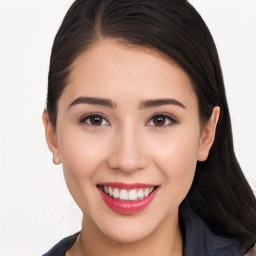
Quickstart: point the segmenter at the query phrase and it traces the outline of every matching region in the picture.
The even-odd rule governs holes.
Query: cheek
[[[103,153],[106,151],[103,144],[105,143],[100,136],[93,136],[89,134],[84,132],[82,128],[75,128],[72,126],[66,125],[64,129],[59,129],[58,133],[58,147],[60,156],[62,161],[64,174],[67,185],[70,192],[77,203],[80,206],[84,204],[83,199],[88,194],[92,195],[93,184],[96,179],[97,172],[104,159]]]
[[[151,153],[154,157],[154,161],[158,168],[162,173],[165,177],[165,183],[166,187],[169,191],[168,195],[172,194],[174,198],[176,197],[178,201],[183,199],[185,197],[189,190],[193,181],[194,176],[197,162],[197,158],[199,146],[199,128],[193,130],[188,127],[184,127],[184,129],[180,129],[169,134],[168,136],[155,140],[155,150]]]
[[[100,170],[100,166],[104,163],[104,156],[106,140],[103,136],[97,136],[84,132],[82,128],[77,129],[72,126],[66,125],[64,130],[60,129],[58,133],[58,147],[63,166],[63,171],[67,186],[72,196],[78,205],[83,211],[84,213],[89,214],[93,209],[89,205],[93,206],[93,202],[95,201],[95,187],[94,185],[96,181],[98,171]]]
[[[97,169],[98,165],[102,162],[104,157],[104,153],[106,150],[104,145],[107,143],[105,137],[95,134],[93,135],[89,133],[84,132],[82,128],[80,129],[75,129],[72,127],[66,127],[64,132],[60,132],[59,144],[58,145],[59,150],[62,161],[64,167],[69,167],[70,171],[74,172],[74,174],[79,175],[90,175]]]
[[[174,166],[178,167],[180,166],[183,170],[182,166],[191,165],[191,162],[196,162],[199,148],[200,128],[197,129],[189,126],[179,127],[177,126],[170,132],[166,134],[162,134],[153,136],[150,136],[151,142],[150,141],[151,146],[150,147],[152,151],[152,156],[156,155],[156,159],[159,159],[161,163],[167,164],[169,166]]]

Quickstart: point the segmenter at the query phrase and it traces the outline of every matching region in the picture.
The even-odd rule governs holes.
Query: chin
[[[142,240],[149,235],[144,232],[136,233],[131,233],[133,232],[127,233],[129,234],[123,232],[123,234],[121,233],[116,234],[118,233],[110,232],[112,233],[107,234],[108,237],[115,242],[123,244],[134,243],[138,242],[138,241]]]
[[[102,230],[103,233],[112,240],[118,243],[134,243],[138,241],[142,240],[151,234],[154,230],[155,229],[152,222],[151,221],[151,225],[139,222],[140,223],[137,223],[133,219],[132,222],[128,221],[129,222],[125,223],[121,221],[116,223],[112,223],[103,229]]]

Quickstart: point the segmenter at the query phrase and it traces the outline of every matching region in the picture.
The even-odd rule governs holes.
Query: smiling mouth
[[[156,196],[159,189],[160,185],[147,184],[137,183],[129,183],[131,184],[116,182],[108,183],[97,184],[97,188],[102,199],[105,204],[112,210],[120,214],[128,215],[132,214],[136,214],[142,211],[149,206]]]
[[[139,187],[136,188],[136,187],[129,189],[122,188],[108,185],[97,185],[98,188],[104,193],[110,197],[117,200],[128,201],[138,201],[146,198],[156,190],[159,186]]]

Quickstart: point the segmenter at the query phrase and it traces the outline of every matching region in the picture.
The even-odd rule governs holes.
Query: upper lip
[[[99,186],[108,186],[121,188],[126,189],[140,188],[155,187],[160,185],[153,184],[137,183],[130,183],[114,182],[107,182],[105,183],[100,183],[96,185]]]

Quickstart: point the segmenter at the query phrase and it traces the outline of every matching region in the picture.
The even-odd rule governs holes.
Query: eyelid
[[[96,112],[97,113],[93,112],[92,113],[88,113],[84,115],[78,120],[78,124],[85,124],[92,127],[96,127],[107,126],[111,126],[109,120],[108,122],[108,118],[102,113]],[[177,118],[172,115],[168,113],[162,112],[158,112],[151,115],[151,117],[145,122],[146,126],[153,118],[153,117],[158,116],[162,116],[167,118],[171,122],[172,122],[171,124],[162,126],[150,125],[151,126],[158,128],[162,128],[169,127],[175,124],[179,123],[177,119]],[[94,115],[98,116],[97,115],[105,119],[108,124],[106,125],[91,125],[87,123],[86,124],[86,120],[92,116],[96,116]]]
[[[172,124],[162,126],[150,125],[151,126],[152,126],[156,128],[164,128],[169,127],[175,124],[178,124],[179,123],[177,119],[177,118],[172,115],[168,113],[162,112],[159,112],[155,113],[147,120],[145,124],[146,124],[152,120],[155,116],[162,116],[168,118],[171,123]]]
[[[101,113],[97,113],[93,112],[92,113],[88,113],[84,115],[78,120],[78,124],[85,124],[89,126],[94,127],[109,126],[110,124],[110,123],[105,115]],[[92,116],[99,116],[107,121],[108,125],[91,125],[87,123],[86,122],[87,119],[91,117]]]

